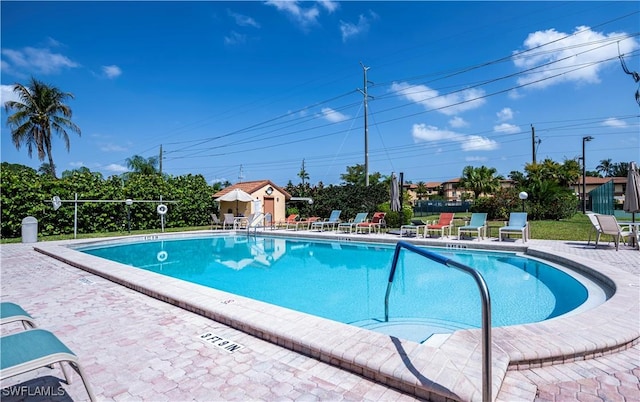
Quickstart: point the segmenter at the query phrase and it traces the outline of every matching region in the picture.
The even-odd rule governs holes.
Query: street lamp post
[[[133,200],[131,199],[126,199],[125,202],[127,210],[128,231],[129,235],[131,231],[130,218],[130,207],[133,203]]]
[[[586,212],[586,170],[585,147],[585,143],[594,139],[594,137],[590,136],[586,136],[582,138],[582,164],[583,162],[582,169],[582,213],[585,214]]]
[[[519,193],[519,197],[522,201],[522,212],[525,212],[525,201],[528,197],[528,193],[523,191]]]

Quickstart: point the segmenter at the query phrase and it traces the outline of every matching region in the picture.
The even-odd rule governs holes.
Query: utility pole
[[[535,166],[536,162],[536,158],[535,139],[535,129],[533,125],[531,125],[532,144],[532,162]]]
[[[533,125],[531,125],[531,132],[532,138],[531,136],[532,142],[532,160],[533,164],[536,164],[536,157],[537,151],[536,147],[541,143],[541,139],[536,139],[535,133],[535,129]]]
[[[368,100],[367,87],[368,83],[367,78],[367,71],[371,68],[365,66],[361,61],[360,63],[363,69],[364,77],[364,86],[363,90],[358,90],[363,94],[364,98],[364,139],[365,157],[364,166],[365,182],[365,186],[369,186],[369,180],[368,145]]]
[[[243,173],[243,167],[244,166],[240,165],[239,174],[238,176],[239,182],[242,182],[243,178],[244,178]]]
[[[162,144],[160,145],[159,158],[159,172],[161,176],[162,174],[162,167],[163,153]]]

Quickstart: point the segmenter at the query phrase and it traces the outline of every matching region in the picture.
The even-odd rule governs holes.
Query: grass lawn
[[[588,217],[580,213],[576,213],[572,218],[558,221],[547,220],[537,221],[530,221],[530,235],[532,239],[555,240],[563,240],[588,241],[590,231],[593,238],[593,228]],[[104,237],[123,236],[127,235],[127,232],[106,232],[100,233],[78,234],[77,239],[86,239]],[[497,237],[499,227],[505,225],[505,221],[489,221],[489,232],[492,237]],[[43,237],[39,236],[38,241],[49,241],[73,239],[73,233],[61,235]],[[178,232],[183,231],[206,230],[210,229],[210,226],[200,226],[198,227],[170,228],[166,228],[164,232]],[[472,213],[456,213],[455,226],[461,226],[465,224],[464,220],[470,217]],[[157,233],[159,229],[131,231],[131,235],[135,235]],[[424,221],[433,221],[438,220],[438,214],[418,217]],[[0,244],[7,243],[17,243],[21,242],[21,238],[12,238],[10,239],[1,239]],[[457,234],[455,227],[451,234]]]

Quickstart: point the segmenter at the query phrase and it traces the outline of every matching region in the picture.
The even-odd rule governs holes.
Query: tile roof
[[[233,185],[227,187],[212,195],[214,199],[222,196],[235,189],[239,189],[248,193],[252,194],[265,186],[270,185],[276,190],[284,194],[286,200],[290,199],[291,195],[281,187],[269,180],[259,180],[255,181],[250,181],[237,183]]]

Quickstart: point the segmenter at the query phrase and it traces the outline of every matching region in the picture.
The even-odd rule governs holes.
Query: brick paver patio
[[[137,400],[258,401],[315,400],[332,401],[409,401],[417,398],[356,374],[276,345],[210,319],[158,300],[34,251],[33,245],[7,244],[0,246],[1,300],[17,302],[33,315],[41,327],[51,330],[77,354],[99,399],[121,401]],[[542,367],[508,371],[496,399],[508,401],[640,401],[640,348],[636,339],[634,346],[603,356]],[[3,401],[34,400],[86,401],[87,395],[77,374],[70,385],[65,384],[58,368],[45,368],[3,381],[1,395]],[[618,252],[606,247],[596,250],[579,243],[533,241],[537,246],[603,262],[636,275],[636,282],[628,285],[636,287],[640,300],[640,252],[624,247]],[[231,354],[199,338],[203,333],[212,333],[244,347]],[[12,324],[2,327],[2,335],[21,328]]]

